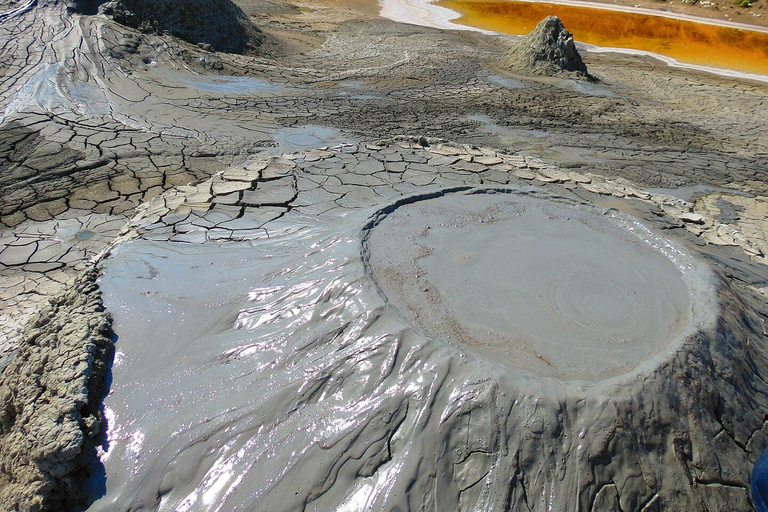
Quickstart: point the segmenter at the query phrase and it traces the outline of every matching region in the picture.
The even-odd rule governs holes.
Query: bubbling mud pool
[[[689,333],[710,328],[716,314],[708,272],[685,253],[630,219],[534,188],[475,189],[464,187],[385,201],[384,205],[309,216],[292,211],[268,224],[270,237],[238,242],[189,244],[143,239],[119,245],[105,263],[100,284],[118,336],[111,392],[105,400],[108,440],[101,457],[106,475],[91,480],[91,492],[101,496],[89,510],[351,510],[416,509],[455,510],[502,509],[534,499],[514,479],[522,463],[539,477],[527,487],[550,497],[538,503],[568,503],[575,494],[577,479],[557,477],[559,470],[581,475],[601,429],[616,418],[602,394],[637,383],[609,377],[639,366],[649,371],[669,356],[663,352]],[[412,256],[450,301],[448,314],[477,337],[486,327],[499,333],[517,328],[521,336],[534,336],[529,350],[453,342],[455,332],[439,327],[444,310],[435,309],[415,323],[405,318],[382,278],[382,260],[412,265]],[[557,404],[573,402],[565,432],[551,415]],[[544,350],[558,368],[549,370],[531,350]],[[562,313],[565,323],[548,325],[548,316]],[[512,361],[518,352],[534,369]],[[606,345],[610,364],[597,361]],[[665,284],[648,273],[657,266]],[[550,461],[562,461],[562,470],[549,469]],[[578,450],[567,440],[582,435]],[[628,345],[616,350],[618,339],[628,339]],[[471,289],[469,302],[457,296]],[[419,251],[424,242],[435,251]]]

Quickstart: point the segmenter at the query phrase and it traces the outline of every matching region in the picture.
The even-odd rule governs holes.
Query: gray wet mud
[[[196,90],[226,94],[246,95],[261,92],[286,90],[287,86],[283,84],[273,83],[257,78],[245,76],[232,76],[202,75],[189,72],[178,71],[172,74],[165,70],[158,78],[172,86],[176,84]]]
[[[275,152],[280,153],[288,152],[288,153],[315,148],[332,146],[344,143],[356,142],[355,137],[344,134],[344,132],[335,128],[320,126],[307,125],[288,128],[282,128],[274,131],[273,135],[277,149]]]
[[[692,185],[694,186],[670,188],[650,188],[646,189],[649,193],[658,194],[663,194],[675,197],[687,201],[691,201],[700,196],[704,196],[710,193],[715,192],[737,195],[741,195],[749,198],[751,194],[736,189],[710,186],[706,185]]]
[[[505,88],[510,89],[519,89],[525,87],[525,82],[520,79],[505,77],[496,74],[488,76],[487,78],[490,82]]]
[[[211,509],[268,504],[273,509],[585,509],[749,509],[748,476],[751,464],[768,444],[765,422],[766,255],[768,251],[765,117],[760,109],[766,85],[668,68],[630,56],[589,54],[589,70],[600,78],[597,90],[572,83],[542,83],[486,68],[506,51],[509,39],[399,25],[351,10],[308,2],[299,9],[239,1],[268,36],[256,55],[214,53],[167,36],[139,33],[113,23],[105,14],[75,14],[62,2],[0,2],[0,366],[14,360],[16,345],[45,331],[26,324],[57,292],[70,290],[79,271],[104,260],[117,334],[114,390],[107,400],[108,422],[95,415],[87,435],[108,432],[102,458],[109,478],[90,482],[98,509]],[[633,363],[588,376],[539,365],[526,373],[450,338],[426,331],[380,295],[360,255],[361,226],[397,199],[452,187],[522,187],[528,183],[587,209],[617,208],[713,268],[719,305],[716,326],[676,343],[668,338],[635,354]],[[52,442],[36,452],[54,472],[44,484],[68,489],[59,464],[81,446],[75,435],[71,444]],[[57,402],[37,409],[36,437],[59,440],[55,416],[70,409]],[[85,363],[74,377],[83,378],[93,364],[75,331],[64,335]],[[667,192],[701,186],[708,188],[683,201]],[[445,145],[429,137],[452,139],[472,146]],[[233,267],[231,274],[216,268],[219,260]],[[22,446],[0,434],[2,446]],[[27,403],[22,394],[3,404]],[[81,284],[91,293],[92,272]],[[71,312],[57,311],[63,326]]]
[[[276,157],[218,174],[210,181],[172,191],[148,204],[128,225],[102,264],[101,289],[117,335],[112,387],[104,403],[108,435],[100,456],[107,478],[92,478],[93,510],[218,510],[222,509],[317,510],[457,510],[554,509],[631,510],[749,507],[748,484],[750,462],[768,443],[763,420],[764,396],[734,392],[736,388],[761,385],[750,368],[768,366],[762,343],[744,344],[741,340],[763,338],[753,288],[736,287],[697,256],[694,230],[658,231],[675,220],[658,218],[659,204],[628,185],[553,169],[533,159],[462,146],[403,139],[375,144],[350,144]],[[474,343],[482,330],[507,330],[514,323],[532,340],[520,359],[497,343],[483,346],[458,338],[454,326],[468,328]],[[446,296],[445,308],[428,293],[409,305],[409,291],[387,265]],[[563,308],[573,325],[549,325],[545,304]],[[542,301],[514,299],[514,292],[533,294],[534,281],[544,282]],[[475,303],[462,302],[455,291],[472,289],[462,278],[475,281]],[[549,353],[554,370],[531,349],[545,351],[554,339],[563,345]],[[666,281],[646,282],[655,266]],[[551,280],[533,278],[550,267]],[[519,311],[495,316],[493,307]],[[759,276],[763,264],[746,263]],[[556,277],[566,286],[558,297]],[[426,316],[414,319],[410,305]],[[619,337],[630,343],[615,351]],[[618,199],[619,189],[635,199]],[[711,262],[716,250],[701,253]]]
[[[345,481],[328,505],[354,499],[353,474],[337,473],[348,462],[369,477],[358,485],[363,491],[392,484],[371,477],[388,458],[388,430],[403,422],[407,406],[388,402],[388,392],[402,396],[419,391],[383,385],[388,376],[380,373],[395,363],[402,328],[380,317],[385,307],[374,290],[365,284],[357,241],[361,219],[326,226],[309,217],[293,216],[273,229],[270,239],[252,243],[202,246],[140,241],[120,246],[101,281],[120,329],[112,392],[106,403],[110,445],[105,457],[107,494],[90,510],[117,510],[130,501],[133,507],[166,510],[204,510],[248,508],[287,510],[299,508],[311,497],[317,499],[331,480]],[[351,431],[383,434],[363,463],[343,438]],[[392,383],[406,377],[390,372]],[[153,406],[136,408],[139,402]]]

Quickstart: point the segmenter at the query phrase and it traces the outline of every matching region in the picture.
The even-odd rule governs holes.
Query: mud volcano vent
[[[436,194],[411,197],[378,212],[364,233],[364,253],[367,268],[387,302],[427,337],[447,340],[483,359],[529,376],[591,382],[618,376],[640,367],[650,369],[701,327],[715,319],[714,291],[709,270],[665,238],[659,236],[631,217],[551,196],[503,189],[456,189]]]

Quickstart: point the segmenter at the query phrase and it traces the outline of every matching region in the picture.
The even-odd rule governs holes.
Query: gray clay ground
[[[265,37],[259,49],[242,55],[215,53],[167,36],[133,31],[101,15],[76,14],[61,3],[0,1],[0,337],[5,379],[31,378],[49,363],[36,352],[38,339],[87,363],[81,370],[62,372],[64,382],[80,379],[106,357],[83,356],[109,334],[92,271],[72,288],[76,274],[98,261],[116,334],[113,393],[106,401],[106,481],[91,478],[91,498],[106,493],[93,509],[213,509],[217,506],[270,504],[269,510],[302,508],[511,509],[652,510],[749,510],[749,467],[768,444],[766,417],[768,250],[765,112],[768,85],[672,68],[646,58],[601,54],[583,56],[597,85],[568,79],[516,76],[498,64],[513,42],[509,38],[425,29],[376,18],[376,3],[356,1],[346,5],[323,3],[239,2]],[[376,212],[402,197],[453,187],[532,187],[545,197],[563,197],[585,211],[612,209],[633,217],[712,270],[717,304],[692,336],[668,345],[667,337],[626,365],[577,384],[554,371],[536,378],[424,330],[383,299],[363,260],[363,228]],[[1,490],[2,508],[54,508],[64,500],[82,500],[81,469],[105,423],[90,401],[67,391],[53,402],[32,383],[2,396],[4,411],[0,442],[16,446],[2,466],[16,483]],[[21,430],[52,439],[64,424],[69,438],[44,450],[13,441]],[[29,320],[52,296],[60,297],[42,314],[50,326],[82,325],[60,336]],[[674,198],[674,187],[698,187],[699,193]],[[401,133],[456,141],[458,146],[433,139],[392,138]]]

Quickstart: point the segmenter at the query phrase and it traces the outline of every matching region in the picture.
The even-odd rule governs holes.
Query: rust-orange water
[[[524,34],[529,32],[545,17],[553,14],[559,16],[566,28],[572,32],[576,40],[599,46],[620,47],[644,50],[672,57],[682,62],[768,75],[768,34],[643,14],[573,6],[500,0],[445,0],[437,3],[462,15],[454,22],[507,34]]]

